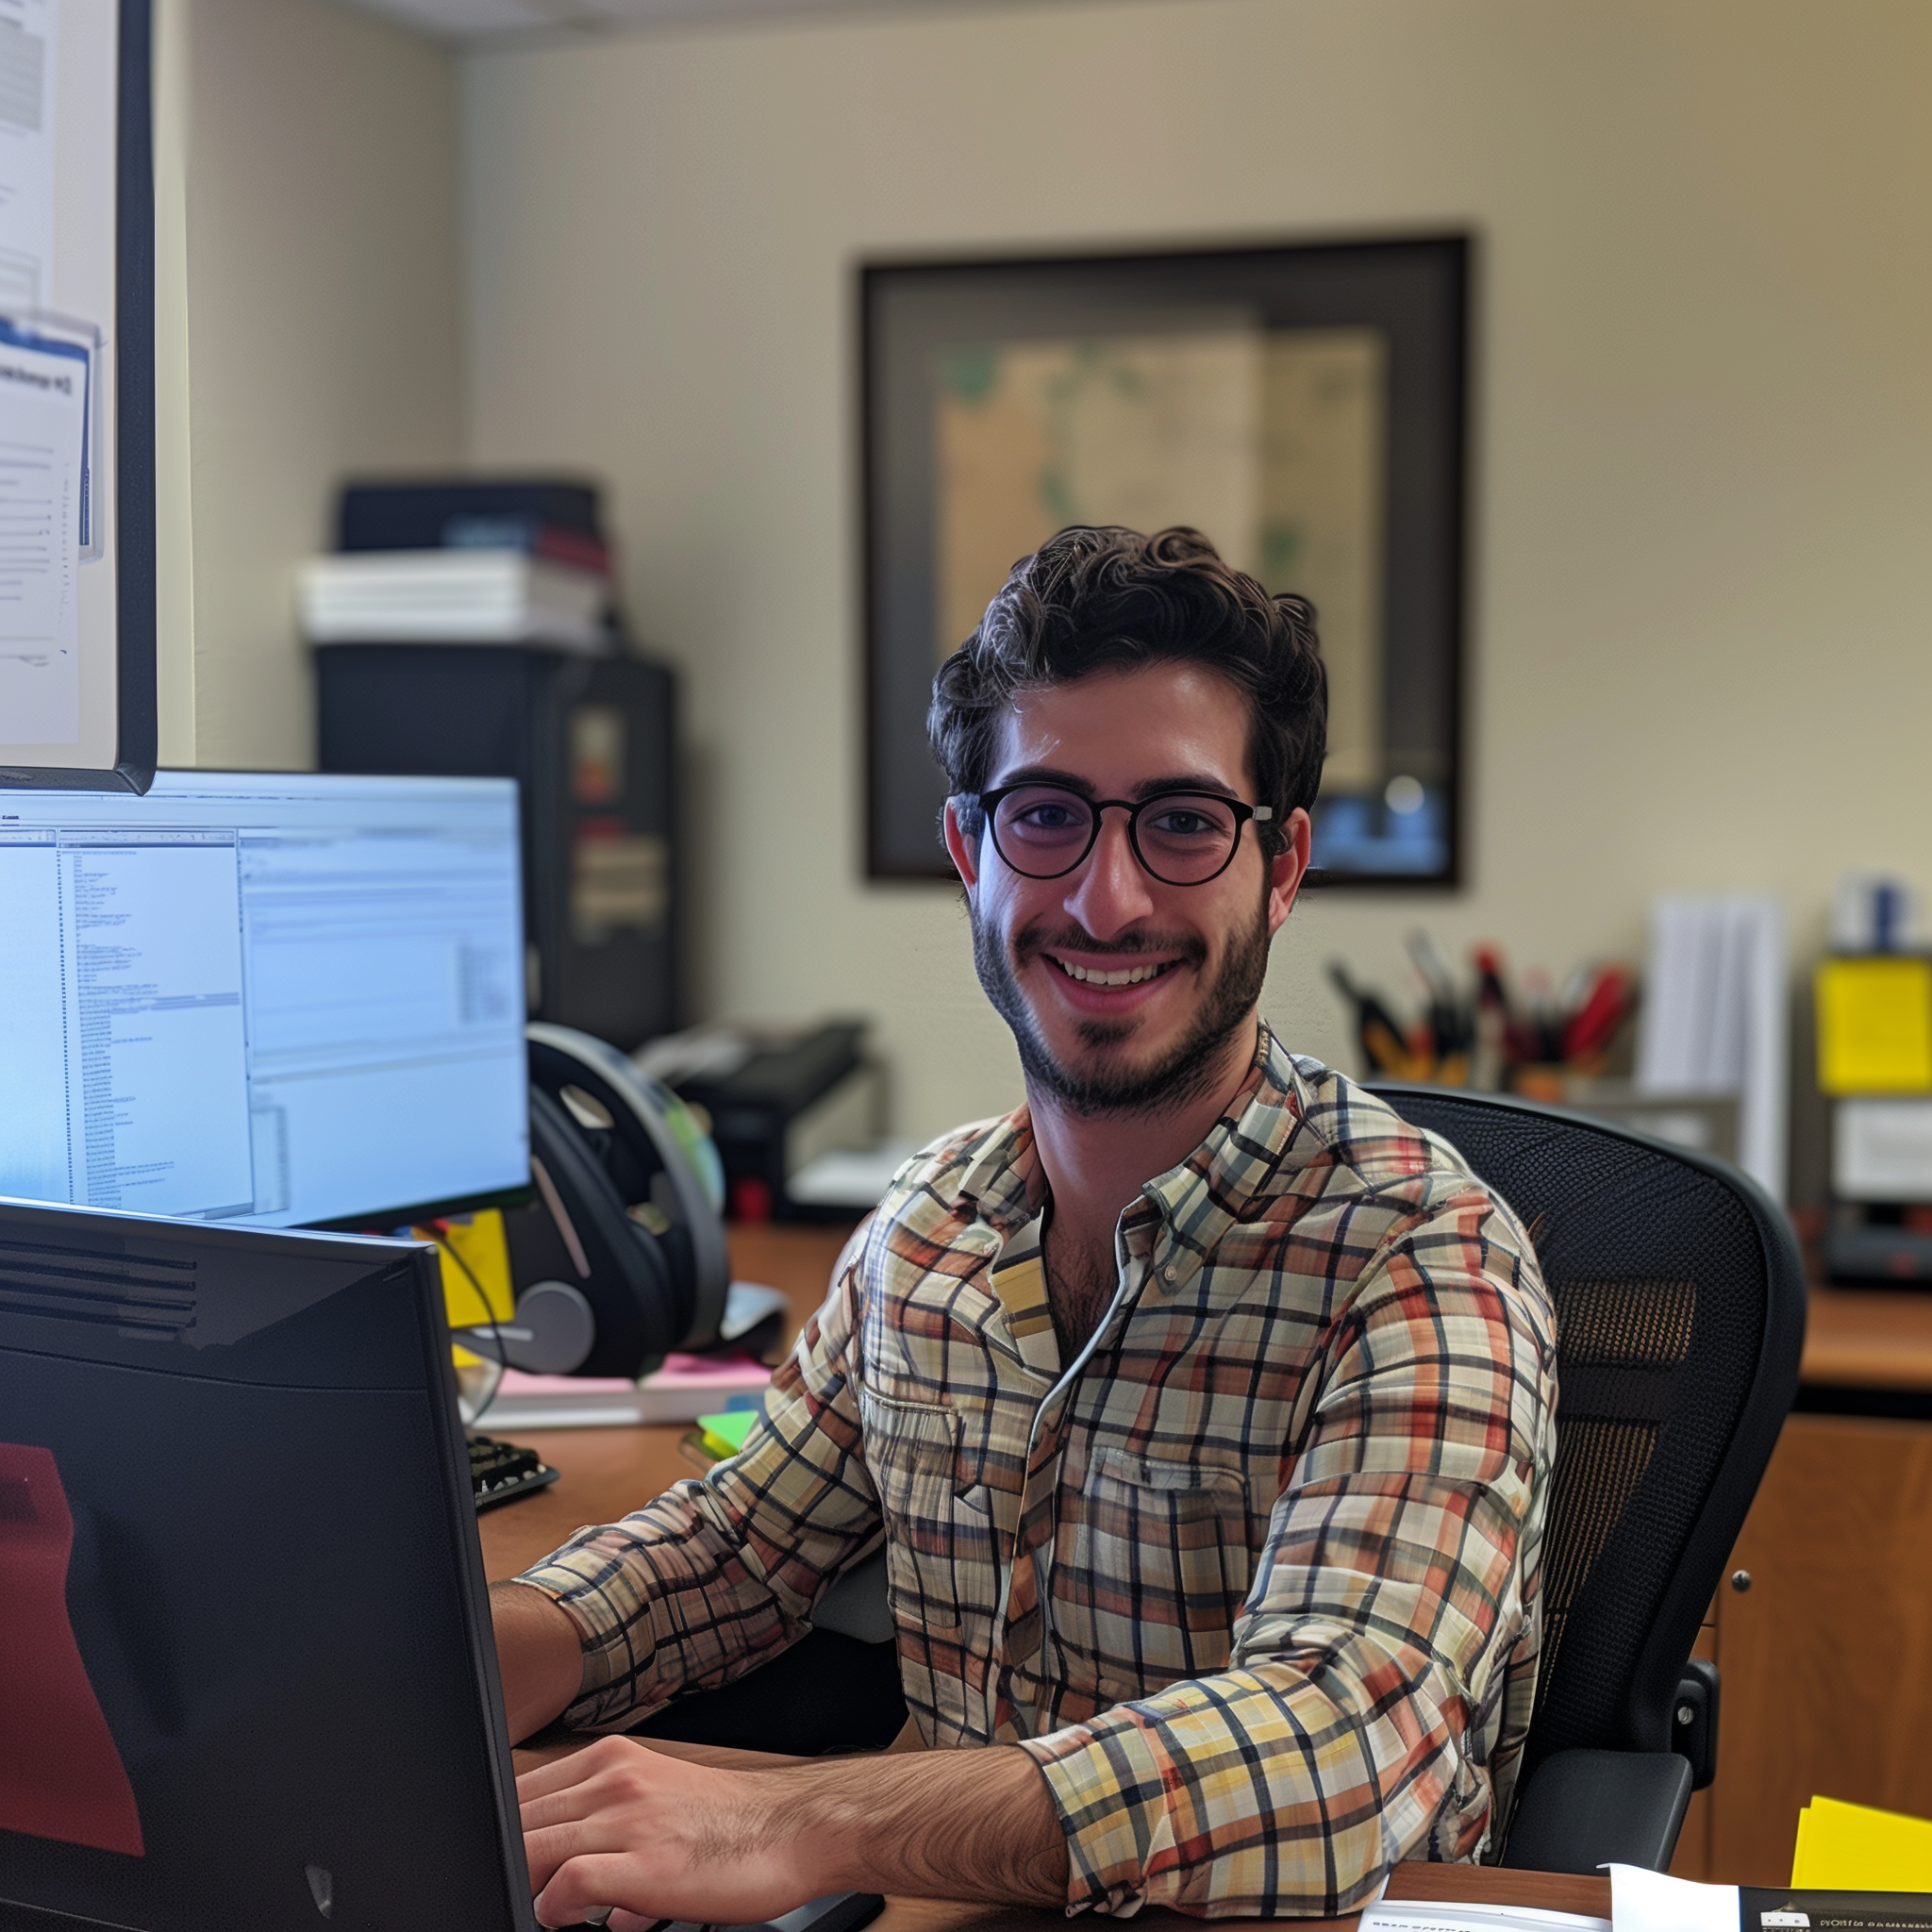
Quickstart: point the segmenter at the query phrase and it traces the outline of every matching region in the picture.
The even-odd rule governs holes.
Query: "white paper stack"
[[[312,559],[301,571],[301,622],[309,642],[417,642],[538,644],[592,654],[610,648],[603,619],[610,590],[601,575],[508,549],[441,549],[435,550],[348,553]]]
[[[1650,1094],[1737,1094],[1739,1101],[1739,1165],[1779,1201],[1786,1189],[1788,1046],[1788,1005],[1783,908],[1776,899],[1759,895],[1660,898],[1653,907],[1651,948],[1636,1075],[1638,1091]]]
[[[655,1372],[638,1380],[525,1374],[507,1368],[493,1396],[477,1413],[476,1427],[490,1429],[612,1426],[694,1422],[702,1415],[758,1407],[771,1379],[771,1369],[749,1357],[735,1356],[714,1358],[674,1354]]]

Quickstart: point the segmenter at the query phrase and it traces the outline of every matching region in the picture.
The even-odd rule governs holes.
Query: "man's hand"
[[[724,1770],[670,1757],[629,1739],[610,1738],[517,1779],[537,1919],[546,1926],[572,1925],[598,1908],[612,1907],[610,1932],[643,1932],[662,1918],[730,1924],[768,1919],[831,1891],[864,1890],[1002,1903],[1061,1905],[1068,1886],[1065,1840],[1044,1781],[1032,1759],[1018,1749],[998,1747],[791,1762],[766,1770]]]
[[[556,1720],[580,1693],[583,1673],[582,1639],[575,1620],[546,1592],[520,1582],[492,1584],[489,1597],[507,1714],[512,1742],[520,1741]]]

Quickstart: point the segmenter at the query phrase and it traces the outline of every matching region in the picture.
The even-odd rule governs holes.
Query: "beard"
[[[1124,1050],[1140,1025],[1138,1021],[1081,1020],[1074,1029],[1087,1053],[1080,1065],[1068,1064],[1049,1048],[1020,983],[1020,969],[1055,945],[1075,950],[1096,943],[1076,924],[1050,928],[1041,920],[1022,928],[1009,949],[974,910],[972,918],[975,969],[987,997],[1011,1029],[1028,1084],[1050,1094],[1070,1113],[1089,1118],[1177,1111],[1203,1096],[1222,1077],[1221,1052],[1252,1019],[1264,980],[1271,941],[1263,894],[1251,924],[1232,936],[1218,971],[1203,990],[1192,1021],[1172,1049],[1150,1063],[1136,1065]],[[1208,951],[1198,937],[1149,934],[1109,941],[1106,951],[1181,954],[1176,970],[1201,971]]]

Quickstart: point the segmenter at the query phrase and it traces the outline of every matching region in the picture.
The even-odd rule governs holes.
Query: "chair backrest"
[[[1557,1307],[1559,1375],[1555,1486],[1542,1551],[1544,1650],[1524,1771],[1563,1748],[1668,1751],[1677,1684],[1796,1390],[1807,1307],[1803,1264],[1788,1220],[1753,1181],[1728,1165],[1573,1112],[1451,1089],[1377,1083],[1374,1090],[1409,1123],[1442,1135],[1525,1224]]]

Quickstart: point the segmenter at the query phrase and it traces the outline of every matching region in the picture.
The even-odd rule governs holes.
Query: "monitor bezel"
[[[290,1224],[292,1230],[395,1238],[393,1230],[426,1226],[438,1221],[492,1210],[511,1211],[531,1206],[539,1197],[533,1178],[521,1183],[452,1200],[387,1208],[378,1211]],[[205,1223],[208,1225],[263,1226],[258,1223]]]

